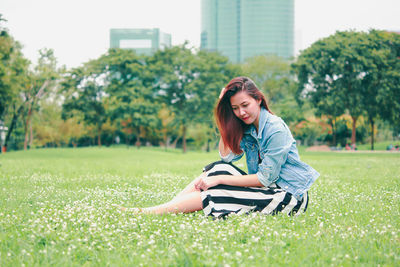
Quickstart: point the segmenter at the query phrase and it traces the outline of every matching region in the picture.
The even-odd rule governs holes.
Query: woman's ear
[[[262,101],[260,98],[259,100],[257,100],[259,107],[261,105]]]

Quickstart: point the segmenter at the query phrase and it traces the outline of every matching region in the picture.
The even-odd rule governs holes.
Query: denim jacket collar
[[[244,134],[248,134],[254,137],[254,138],[261,139],[263,130],[270,117],[270,113],[263,107],[261,107],[259,119],[259,125],[258,134],[256,128],[253,124],[252,124],[245,128]]]

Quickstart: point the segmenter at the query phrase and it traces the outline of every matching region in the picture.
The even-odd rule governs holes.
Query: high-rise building
[[[171,46],[171,35],[160,31],[157,27],[153,29],[110,29],[110,48],[122,48],[133,49],[139,54],[150,55],[159,49]]]
[[[294,53],[294,0],[202,0],[201,5],[201,49],[213,51],[219,51],[235,63],[242,62],[247,58],[257,55],[264,54],[274,54],[281,57],[288,58],[293,57]]]

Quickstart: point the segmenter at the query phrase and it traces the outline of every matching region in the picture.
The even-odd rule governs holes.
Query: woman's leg
[[[197,211],[203,209],[203,204],[201,196],[200,191],[194,187],[195,182],[201,177],[207,176],[212,175],[210,176],[221,174],[236,174],[234,175],[247,174],[236,167],[232,165],[219,161],[210,164],[205,167],[205,171],[198,177],[196,178],[190,183],[179,193],[170,201],[166,203],[152,207],[146,208],[129,208],[119,207],[124,211],[131,211],[148,213],[153,214],[176,213],[187,213]],[[223,167],[221,168],[216,165],[229,166],[228,171]],[[224,171],[228,173],[217,173]]]
[[[244,175],[247,173],[230,164],[221,161],[217,161],[217,162],[210,163],[209,165],[205,166],[202,173],[184,188],[181,192],[176,195],[174,199],[182,196],[186,194],[191,193],[195,191],[198,191],[194,186],[195,183],[199,178],[208,176],[212,176],[221,174],[234,175]]]
[[[154,214],[177,213],[187,213],[197,211],[203,208],[202,200],[200,195],[200,191],[194,191],[192,192],[187,192],[179,196],[177,196],[169,202],[156,206],[142,209],[141,211],[145,213]]]
[[[129,208],[123,207],[116,205],[118,207],[123,211],[143,212],[153,214],[176,213],[181,213],[181,212],[185,213],[197,211],[202,209],[202,201],[200,195],[200,190],[195,189],[194,185],[197,180],[200,177],[204,175],[204,172],[198,177],[196,178],[190,183],[179,193],[170,201],[166,203],[159,205],[151,207],[145,208]]]
[[[175,199],[192,192],[198,191],[194,186],[195,182],[201,177],[205,176],[205,175],[204,171],[201,175],[196,178],[185,187],[181,192],[177,194],[174,198]]]

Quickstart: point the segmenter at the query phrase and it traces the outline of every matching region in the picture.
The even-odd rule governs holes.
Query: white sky
[[[24,46],[23,53],[36,64],[38,50],[45,47],[54,49],[59,64],[64,64],[68,67],[75,67],[106,52],[109,46],[109,28],[159,28],[163,31],[172,34],[172,45],[181,44],[187,39],[195,48],[200,46],[200,0],[0,0],[0,14],[9,21],[4,24],[9,30],[12,36]],[[400,0],[295,0],[295,53],[298,54],[299,50],[305,49],[318,39],[329,36],[337,30],[367,30],[372,28],[386,30],[400,31]]]

